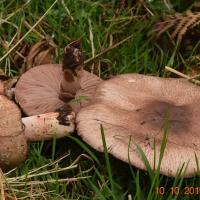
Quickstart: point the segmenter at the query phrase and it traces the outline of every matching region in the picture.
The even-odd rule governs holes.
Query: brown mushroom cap
[[[60,88],[60,84],[63,77],[62,65],[57,64],[47,64],[45,65],[41,65],[33,68],[28,71],[21,76],[16,86],[15,91],[15,97],[17,101],[23,110],[28,116],[42,114],[48,112],[52,112],[63,106],[69,102],[64,102],[59,99]],[[83,96],[87,96],[86,104],[88,102],[88,98],[92,95],[97,84],[99,83],[100,79],[96,76],[84,70],[80,82],[81,88],[77,91],[76,96],[77,97],[81,95]],[[76,110],[83,106],[84,103],[78,103],[72,102],[72,107]],[[69,88],[74,86],[69,84]]]
[[[20,111],[16,105],[11,101],[9,100],[4,96],[0,95],[0,143],[1,141],[0,150],[0,168],[4,169],[5,170],[12,168],[16,166],[20,163],[25,160],[27,153],[27,142],[23,132],[23,125],[21,119],[21,115]]]
[[[170,176],[175,176],[177,171],[183,164],[188,165],[185,172],[184,176],[189,177],[194,175],[197,170],[197,166],[195,158],[195,153],[200,162],[200,108],[199,104],[200,100],[200,91],[199,87],[194,85],[183,79],[161,78],[136,74],[128,74],[118,76],[102,83],[98,87],[91,105],[81,109],[76,118],[78,133],[87,143],[99,151],[103,151],[102,141],[101,136],[100,125],[103,126],[107,145],[109,152],[119,159],[128,162],[128,151],[130,154],[130,163],[141,169],[146,169],[137,148],[136,143],[140,146],[145,154],[152,168],[154,167],[154,160],[157,167],[159,158],[161,145],[164,131],[164,124],[166,113],[168,113],[168,140],[163,159],[162,158],[160,173]],[[154,147],[154,140],[155,142],[155,150]]]

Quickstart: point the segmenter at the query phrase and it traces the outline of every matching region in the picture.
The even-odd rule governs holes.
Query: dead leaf
[[[51,49],[47,49],[47,50],[40,52],[35,58],[35,62],[33,62],[38,64],[36,65],[48,64],[53,62],[52,59],[53,61],[51,54],[50,55]]]
[[[9,99],[13,99],[14,95],[14,88],[16,84],[19,77],[17,76],[10,78],[6,75],[2,69],[0,69],[0,95],[6,95]]]
[[[16,52],[15,50],[11,56],[12,56],[12,61],[13,61],[15,66],[21,66],[25,61],[26,55],[27,57],[27,51],[28,53],[30,49],[30,45],[27,44],[23,42],[19,44],[16,50]]]
[[[52,38],[51,40],[48,38],[44,38],[46,39],[43,39],[38,42],[31,47],[29,52],[26,58],[26,60],[21,69],[21,73],[23,73],[33,67],[39,65],[45,64],[49,64],[53,63],[53,57],[52,55],[55,49],[55,46],[52,45]]]
[[[14,98],[14,94],[15,86],[19,78],[20,77],[16,76],[15,77],[8,79],[10,80],[4,81],[4,90],[5,94],[8,98],[12,100]]]
[[[3,70],[0,68],[0,80],[7,80],[8,78]]]
[[[53,63],[53,55],[57,46],[51,37],[47,35],[46,37],[40,40],[40,41],[33,45],[28,44],[23,41],[19,44],[11,54],[9,54],[9,58],[14,67],[18,70],[19,68],[21,74],[33,67],[38,65],[45,64],[49,64]],[[6,43],[2,37],[0,37],[0,45],[2,45],[7,52],[10,48],[10,46]],[[0,71],[0,79],[2,78],[1,73]]]

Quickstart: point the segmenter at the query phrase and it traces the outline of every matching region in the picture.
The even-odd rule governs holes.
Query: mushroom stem
[[[80,78],[82,77],[83,73],[83,55],[81,47],[80,41],[73,41],[73,42],[66,46],[64,51],[63,62],[62,61],[63,77],[60,86],[60,92],[59,97],[62,101],[67,102],[68,102],[74,98],[76,94],[77,91],[81,88],[80,83]]]
[[[25,131],[25,137],[30,141],[35,141],[52,139],[53,137],[58,138],[64,137],[65,136],[74,131],[74,124],[73,120],[74,116],[72,115],[70,115],[66,116],[66,121],[65,125],[61,124],[57,118],[59,115],[59,113],[57,112],[53,112],[49,113],[43,114],[22,118],[22,121],[25,127],[24,133]]]

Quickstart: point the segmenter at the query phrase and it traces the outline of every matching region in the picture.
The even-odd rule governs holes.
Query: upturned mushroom
[[[101,81],[101,79],[94,75],[84,70],[83,69],[83,57],[79,41],[72,42],[65,49],[65,56],[62,65],[51,64],[38,66],[31,69],[21,76],[15,88],[15,97],[17,101],[26,115],[31,115],[31,117],[26,117],[21,119],[21,114],[18,108],[14,103],[10,104],[11,101],[2,96],[0,97],[3,99],[0,103],[0,111],[2,115],[2,119],[0,119],[0,135],[1,139],[4,143],[0,149],[0,167],[4,168],[9,168],[15,166],[25,159],[27,151],[27,146],[26,141],[37,141],[63,137],[74,131],[74,121],[75,113],[83,106],[87,105],[96,87]],[[15,153],[15,141],[19,141],[19,151],[17,151],[17,157]],[[77,98],[83,98],[80,102],[69,102],[70,100],[74,99],[77,101]],[[0,93],[5,95],[3,83],[0,89]],[[11,110],[9,114],[4,104],[8,105],[8,110]],[[5,129],[8,132],[6,137],[4,133]],[[16,133],[12,131],[16,129]],[[7,124],[7,117],[9,122]]]
[[[21,112],[15,103],[10,100],[6,97],[0,94],[0,139],[1,143],[0,148],[0,166],[3,170],[7,170],[12,168],[16,166],[26,159],[27,154],[28,150],[27,145],[27,140],[32,141],[45,140],[53,138],[58,138],[63,137],[74,131],[74,120],[72,115],[68,115],[64,116],[62,113],[62,117],[59,117],[59,113],[48,113],[40,115],[22,118],[21,117]]]
[[[63,61],[63,65],[55,64],[48,64],[35,67],[29,70],[21,76],[15,88],[15,97],[20,106],[26,115],[30,116],[55,111],[63,107],[69,111],[69,112],[73,111],[78,112],[82,106],[86,106],[89,102],[94,92],[96,87],[102,80],[98,77],[84,70],[83,69],[83,57],[79,41],[74,41],[65,48],[65,52]]]
[[[84,141],[99,151],[103,151],[100,127],[101,124],[104,130],[108,151],[116,157],[126,162],[129,162],[128,154],[130,157],[130,163],[135,166],[141,169],[145,169],[144,163],[138,150],[137,145],[141,147],[153,169],[157,168],[160,154],[161,143],[163,136],[164,129],[165,113],[168,113],[168,140],[161,164],[160,173],[169,176],[175,176],[178,170],[185,164],[186,169],[184,175],[186,177],[193,176],[197,170],[196,158],[200,161],[200,109],[199,105],[200,99],[200,91],[198,86],[194,85],[183,79],[167,78],[163,78],[134,74],[128,74],[115,77],[107,81],[102,82],[97,88],[91,103],[92,104],[80,110],[76,118],[77,131]]]

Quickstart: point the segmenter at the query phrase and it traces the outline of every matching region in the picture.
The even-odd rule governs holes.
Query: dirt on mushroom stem
[[[68,113],[64,115],[65,114],[60,115],[60,113],[56,112],[50,112],[52,113],[48,113],[22,118],[22,121],[24,125],[24,133],[27,140],[32,141],[40,141],[49,140],[55,138],[61,138],[66,136],[73,132],[75,128],[74,121],[75,115],[71,114],[69,115]]]

